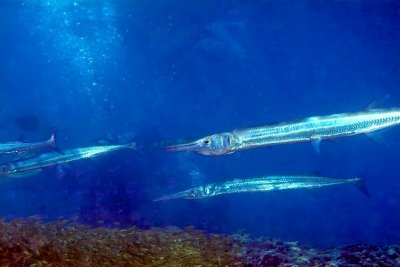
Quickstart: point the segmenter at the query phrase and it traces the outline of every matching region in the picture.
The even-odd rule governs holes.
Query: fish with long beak
[[[365,112],[333,114],[335,115],[308,117],[302,120],[245,129],[211,135],[192,142],[166,146],[166,151],[174,152],[185,151],[189,151],[205,155],[221,155],[233,153],[240,150],[248,149],[266,146],[303,142],[312,142],[314,148],[318,153],[321,140],[331,139],[335,138],[360,134],[366,134],[373,138],[370,133],[381,129],[400,124],[400,109],[370,109]]]
[[[62,152],[57,148],[56,137],[56,132],[54,131],[50,138],[48,140],[40,142],[30,142],[32,143],[17,141],[14,142],[0,143],[0,154],[15,154],[32,151],[44,148],[45,147],[50,147],[60,153]]]
[[[217,196],[227,194],[253,192],[258,192],[273,191],[295,189],[310,189],[345,184],[356,184],[363,193],[369,196],[369,194],[363,182],[359,177],[343,179],[344,178],[338,178],[314,176],[263,176],[265,177],[260,177],[244,179],[238,179],[222,183],[214,183],[189,189],[181,192],[157,198],[153,201],[163,201],[175,199],[199,199]]]
[[[42,170],[42,168],[53,166],[65,163],[85,159],[92,158],[109,153],[123,149],[136,149],[136,145],[133,141],[132,143],[120,145],[113,145],[97,146],[78,148],[71,149],[65,150],[63,154],[57,153],[48,153],[35,157],[10,163],[7,163],[0,165],[0,176],[5,176],[18,174],[19,176],[32,175]]]

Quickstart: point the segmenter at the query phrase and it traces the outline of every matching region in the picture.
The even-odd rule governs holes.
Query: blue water
[[[396,1],[246,1],[162,1],[26,0],[22,1],[2,0],[0,4],[0,141],[11,141],[23,136],[25,140],[36,141],[48,138],[53,127],[57,127],[60,149],[99,144],[100,140],[116,143],[136,141],[139,147],[137,152],[123,151],[93,159],[48,168],[41,174],[20,178],[3,178],[0,182],[0,216],[10,219],[31,216],[40,216],[49,220],[64,216],[93,226],[124,227],[135,225],[142,227],[174,225],[180,227],[191,225],[210,232],[231,234],[242,228],[253,236],[268,236],[323,247],[355,243],[391,244],[400,242],[400,183],[399,128],[394,127],[383,133],[387,145],[377,144],[365,136],[355,136],[322,143],[319,155],[308,143],[256,149],[219,157],[209,157],[187,153],[168,153],[152,148],[151,144],[204,136],[209,134],[311,116],[363,110],[372,102],[390,94],[389,100],[379,102],[381,108],[400,106],[400,4]],[[308,190],[232,195],[200,200],[181,200],[153,203],[154,198],[202,184],[225,181],[234,178],[281,174],[316,174],[341,177],[363,176],[371,195],[367,197],[352,186],[339,186],[312,191]],[[34,131],[27,131],[17,125],[14,119],[27,115],[37,116],[39,127]]]

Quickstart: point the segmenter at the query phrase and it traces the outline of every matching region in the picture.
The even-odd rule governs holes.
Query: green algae
[[[8,222],[0,221],[0,266],[30,266],[34,267],[43,266],[145,266],[172,266],[176,267],[193,266],[201,267],[216,266],[342,266],[400,266],[400,246],[379,246],[359,244],[325,250],[320,250],[307,247],[295,242],[285,242],[269,238],[260,238],[254,239],[243,233],[238,233],[232,236],[211,234],[190,227],[179,229],[174,227],[160,228],[153,228],[145,230],[134,227],[126,229],[109,229],[102,227],[94,228],[61,220],[45,223],[35,217]]]
[[[7,223],[3,221],[0,225],[0,266],[7,266],[238,266],[242,265],[239,259],[240,244],[231,237],[219,235],[210,235],[192,228],[181,229],[173,228],[154,228],[147,230],[141,230],[137,228],[121,229],[92,228],[82,225],[71,225],[64,221],[59,221],[44,223],[37,219],[17,220]]]

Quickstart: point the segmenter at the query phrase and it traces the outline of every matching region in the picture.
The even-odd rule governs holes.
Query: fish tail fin
[[[62,154],[64,154],[59,148],[57,144],[57,130],[54,130],[49,140],[48,141],[53,150],[54,150],[59,153]]]
[[[357,187],[360,191],[361,192],[366,196],[369,197],[371,196],[366,185],[366,182],[364,178],[362,177],[360,178],[358,178],[357,182],[356,180],[356,185]]]
[[[56,145],[56,131],[55,129],[52,133],[52,134],[48,141],[52,147],[55,147]]]
[[[136,143],[135,141],[131,141],[128,145],[127,143],[127,148],[134,150],[138,149],[137,148]]]

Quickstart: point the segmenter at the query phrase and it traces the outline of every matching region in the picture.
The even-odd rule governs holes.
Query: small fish
[[[115,151],[123,149],[136,149],[136,144],[133,142],[128,144],[120,145],[95,146],[65,150],[63,154],[57,153],[49,153],[43,154],[39,156],[11,163],[7,163],[0,165],[0,176],[14,175],[17,174],[20,176],[32,175],[35,174],[43,168],[78,160],[92,158]]]
[[[304,142],[312,142],[314,148],[318,153],[321,140],[330,139],[364,133],[373,138],[370,133],[381,129],[400,124],[400,109],[393,109],[370,109],[362,112],[352,113],[344,113],[325,116],[318,116],[306,118],[302,120],[251,128],[216,134],[199,139],[195,141],[181,144],[167,146],[165,149],[172,152],[183,151],[190,151],[205,155],[220,155],[229,154],[241,150],[274,145]]]
[[[50,147],[55,150],[61,153],[57,146],[56,139],[56,134],[55,130],[49,139],[50,140],[39,142],[34,142],[30,143],[18,141],[14,142],[0,143],[0,154],[16,154],[24,152],[27,152],[40,149],[46,147]]]
[[[236,193],[257,192],[271,191],[295,189],[307,189],[324,187],[342,184],[357,184],[362,192],[368,195],[368,193],[362,180],[358,177],[345,179],[328,177],[314,176],[266,176],[262,177],[245,179],[238,179],[222,183],[214,183],[189,189],[178,193],[157,198],[153,201],[161,201],[175,199],[201,199],[220,195]]]

